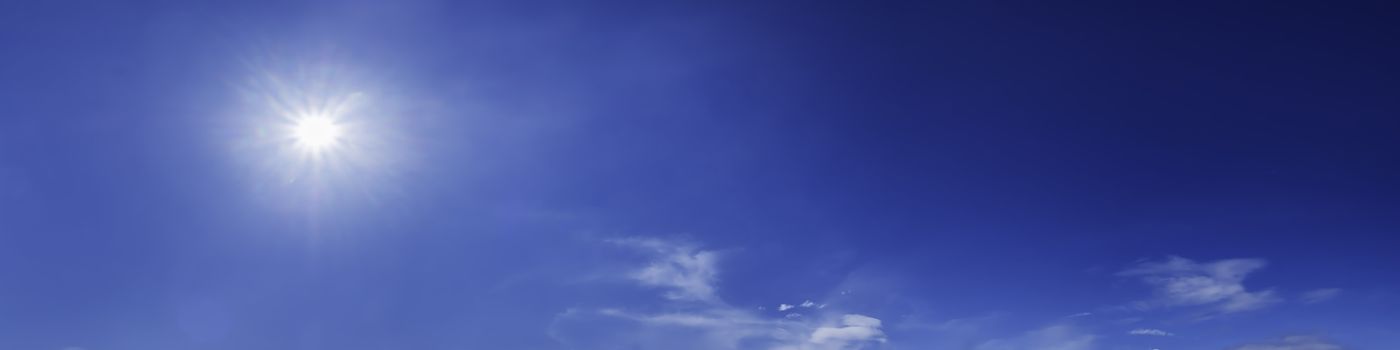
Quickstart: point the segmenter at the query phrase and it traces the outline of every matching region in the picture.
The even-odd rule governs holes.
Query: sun
[[[311,116],[296,121],[293,130],[293,135],[298,146],[304,150],[313,153],[319,153],[330,149],[334,147],[339,143],[343,132],[343,127],[330,118],[318,116]]]

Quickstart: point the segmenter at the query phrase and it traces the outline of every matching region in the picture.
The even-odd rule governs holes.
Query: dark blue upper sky
[[[0,10],[0,349],[83,350],[152,349],[523,349],[1384,350],[1400,341],[1400,150],[1400,7],[1382,2],[1211,1],[1207,2],[813,1],[404,1],[206,2],[8,1]],[[300,120],[325,117],[343,131],[332,148],[309,150],[295,135]]]

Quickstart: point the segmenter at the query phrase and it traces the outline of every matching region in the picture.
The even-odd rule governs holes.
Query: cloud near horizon
[[[851,313],[792,318],[788,317],[766,317],[750,310],[730,306],[717,296],[717,252],[699,249],[695,246],[654,239],[625,239],[612,242],[639,249],[651,254],[651,262],[629,276],[641,286],[665,289],[661,306],[666,312],[651,313],[632,311],[619,308],[585,309],[570,309],[557,316],[549,332],[553,338],[575,349],[605,349],[630,348],[686,350],[691,349],[846,350],[860,349],[887,341],[882,321],[875,317]]]
[[[1013,338],[992,340],[977,346],[975,350],[1089,350],[1096,349],[1097,336],[1086,333],[1077,328],[1067,324],[1056,324],[1032,331]]]
[[[1117,337],[1104,335],[1106,324],[1092,320],[1088,311],[1055,318],[1060,320],[1028,331],[1011,331],[980,326],[953,327],[967,322],[918,323],[918,316],[905,315],[887,331],[886,322],[865,312],[847,312],[808,300],[795,304],[779,303],[775,313],[764,307],[734,307],[720,297],[719,289],[721,253],[692,244],[649,238],[634,238],[608,241],[644,253],[647,260],[628,272],[619,273],[636,286],[660,292],[656,298],[631,299],[608,307],[576,307],[557,314],[550,327],[549,336],[570,349],[767,350],[843,350],[934,347],[970,350],[1098,350],[1123,337],[1168,337],[1176,334],[1155,328],[1134,328]],[[1248,275],[1266,266],[1261,259],[1232,259],[1201,263],[1172,255],[1164,260],[1141,262],[1117,275],[1139,279],[1153,288],[1154,298],[1144,302],[1151,308],[1187,306],[1206,308],[1217,314],[1261,309],[1280,301],[1271,290],[1248,290],[1242,283]],[[1230,350],[1341,350],[1338,346],[1314,338],[1292,337],[1275,342],[1245,345]],[[1337,290],[1319,289],[1307,294],[1320,301],[1335,296]],[[792,311],[804,309],[802,315]]]
[[[1229,350],[1344,350],[1342,346],[1330,342],[1319,337],[1311,336],[1288,336],[1276,341],[1264,343],[1248,344],[1232,348]]]

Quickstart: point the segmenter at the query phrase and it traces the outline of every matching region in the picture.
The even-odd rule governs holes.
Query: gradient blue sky
[[[401,1],[227,2],[5,1],[0,10],[0,350],[513,349],[1386,350],[1400,343],[1400,61],[1400,21],[1395,4],[1321,1],[1084,2],[942,1]],[[310,158],[285,137],[289,117],[330,108],[348,131],[341,146]]]

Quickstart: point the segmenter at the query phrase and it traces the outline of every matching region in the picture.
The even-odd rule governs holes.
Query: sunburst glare
[[[341,138],[341,126],[331,119],[323,116],[308,116],[297,121],[293,128],[293,134],[297,145],[306,152],[319,153],[334,148]]]
[[[395,172],[402,161],[403,138],[394,135],[398,110],[384,94],[377,93],[381,87],[342,65],[320,63],[316,64],[270,65],[258,67],[242,87],[244,101],[238,119],[248,122],[242,128],[252,132],[239,138],[237,150],[241,159],[248,160],[259,175],[255,180],[259,192],[288,203],[300,203],[308,200],[323,203],[368,195],[371,200],[381,194],[387,176]]]

